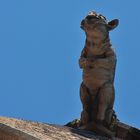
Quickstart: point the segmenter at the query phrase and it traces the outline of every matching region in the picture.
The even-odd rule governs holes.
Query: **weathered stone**
[[[2,117],[0,117],[0,140],[108,140],[108,138],[97,136],[94,133],[81,130],[75,129],[69,127],[57,125],[53,125],[49,124],[36,122],[28,121],[17,119]]]
[[[106,137],[102,137],[97,135],[93,132],[86,131],[60,125],[55,125],[37,122],[23,120],[11,118],[4,117],[0,117],[0,140],[112,140],[110,139]],[[118,138],[114,138],[113,140],[140,140],[140,130],[119,122],[118,124],[117,131],[117,137],[120,137]]]

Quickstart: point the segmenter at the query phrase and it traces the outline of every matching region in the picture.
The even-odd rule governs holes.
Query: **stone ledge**
[[[76,129],[69,127],[59,125],[55,125],[37,122],[23,120],[5,117],[0,117],[0,140],[109,140],[109,138],[99,136],[92,132]],[[120,139],[115,138],[114,140],[140,140],[140,130],[120,122],[119,124],[118,122],[118,130],[117,134]]]
[[[81,130],[74,129],[69,127],[57,125],[54,125],[43,123],[29,121],[17,119],[4,117],[0,117],[0,140],[108,140],[108,138],[97,136],[94,133]]]

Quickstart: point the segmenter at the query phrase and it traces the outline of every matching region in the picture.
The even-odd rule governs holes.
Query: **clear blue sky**
[[[108,0],[101,1],[97,0],[1,0],[0,3],[0,115],[26,119],[30,120],[60,124],[64,124],[76,118],[80,118],[81,104],[79,96],[79,88],[81,81],[81,71],[78,65],[78,60],[82,49],[84,45],[85,37],[84,33],[80,28],[80,22],[85,15],[92,9],[105,15],[110,21],[114,18],[119,18],[120,22],[119,27],[110,34],[113,46],[116,51],[118,60],[117,64],[115,84],[116,91],[115,110],[120,120],[129,124],[140,128],[140,44],[140,7],[139,9],[140,1],[138,0],[133,1],[123,0],[110,1]]]

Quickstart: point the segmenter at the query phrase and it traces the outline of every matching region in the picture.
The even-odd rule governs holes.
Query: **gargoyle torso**
[[[104,43],[103,43],[99,46],[94,46],[94,43],[93,46],[90,42],[86,41],[86,43],[81,55],[79,63],[81,67],[82,65],[83,61],[87,61],[87,66],[83,67],[83,81],[85,85],[89,88],[93,90],[95,90],[102,86],[104,84],[108,82],[109,82],[113,83],[114,79],[115,72],[116,60],[116,56],[113,49],[112,48],[109,40]]]

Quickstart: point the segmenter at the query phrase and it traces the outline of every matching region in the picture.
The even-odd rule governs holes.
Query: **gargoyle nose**
[[[89,13],[86,17],[87,20],[90,21],[96,19],[94,20],[98,19],[98,14],[96,12],[93,11],[89,12]]]
[[[93,11],[90,11],[88,14],[88,15],[93,16],[97,16],[97,13]]]

